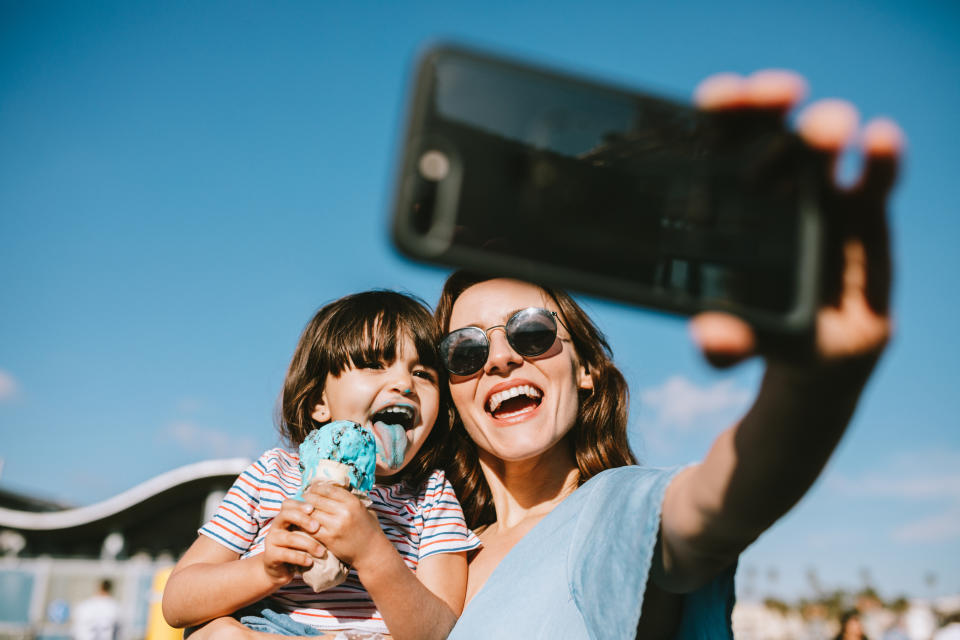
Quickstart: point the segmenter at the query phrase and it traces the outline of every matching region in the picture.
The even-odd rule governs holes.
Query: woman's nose
[[[510,345],[506,337],[505,330],[498,327],[488,333],[489,347],[488,357],[484,367],[485,373],[504,373],[521,364],[523,359]]]

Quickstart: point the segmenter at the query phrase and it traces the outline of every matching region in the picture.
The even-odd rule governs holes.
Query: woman
[[[455,484],[471,526],[479,528],[484,547],[471,558],[466,610],[450,638],[531,638],[730,637],[729,613],[733,600],[732,578],[738,554],[798,500],[814,481],[845,429],[861,391],[891,332],[888,314],[889,262],[883,209],[901,143],[899,131],[889,120],[868,124],[861,137],[866,159],[862,183],[845,192],[832,185],[824,199],[831,215],[842,216],[830,302],[818,312],[815,342],[806,353],[769,361],[755,405],[740,422],[719,437],[702,463],[675,472],[634,466],[626,440],[627,390],[600,332],[566,294],[525,282],[455,274],[446,283],[436,314],[447,336],[440,349],[450,374],[450,392],[458,414]],[[785,113],[803,94],[803,80],[786,72],[763,72],[745,79],[727,75],[710,78],[697,92],[698,101],[706,108],[751,110],[761,117]],[[856,134],[856,114],[848,104],[831,100],[811,106],[800,120],[800,134],[821,153],[830,185],[835,155]],[[694,318],[692,332],[710,362],[724,367],[753,354],[756,340],[748,326],[733,317],[712,313]]]

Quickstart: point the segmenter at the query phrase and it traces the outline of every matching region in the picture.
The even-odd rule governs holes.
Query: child
[[[429,311],[415,299],[395,292],[373,291],[348,296],[323,307],[308,324],[297,346],[285,380],[280,407],[280,427],[285,440],[296,448],[314,428],[334,420],[350,420],[370,428],[377,440],[376,484],[369,493],[370,511],[352,493],[335,485],[314,485],[300,500],[292,499],[302,484],[298,456],[282,449],[270,449],[241,474],[214,515],[172,572],[163,597],[163,613],[173,627],[207,624],[193,632],[194,640],[215,635],[255,635],[253,629],[288,635],[335,635],[342,630],[392,634],[395,639],[445,637],[463,608],[466,586],[466,552],[479,547],[479,540],[466,527],[460,506],[442,471],[437,470],[440,447],[450,428],[450,412],[441,392],[437,352],[438,333]],[[352,569],[345,583],[316,594],[299,576],[326,548]],[[393,443],[385,442],[384,425],[394,430]]]

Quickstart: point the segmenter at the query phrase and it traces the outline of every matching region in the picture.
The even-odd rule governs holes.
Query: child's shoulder
[[[435,469],[428,477],[424,483],[421,494],[422,498],[429,502],[440,503],[459,502],[453,487],[446,477],[445,472],[441,469]]]
[[[446,480],[445,472],[441,469],[434,469],[428,476],[422,485],[426,489],[440,490],[444,487],[451,487],[450,483]]]
[[[289,475],[294,474],[299,475],[299,456],[284,449],[277,447],[266,451],[255,461],[251,465],[249,470],[254,473]]]

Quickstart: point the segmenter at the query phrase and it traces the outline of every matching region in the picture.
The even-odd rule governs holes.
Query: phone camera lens
[[[447,155],[437,150],[428,150],[421,155],[418,166],[422,176],[427,180],[438,182],[442,180],[449,174],[450,168],[450,162]]]

